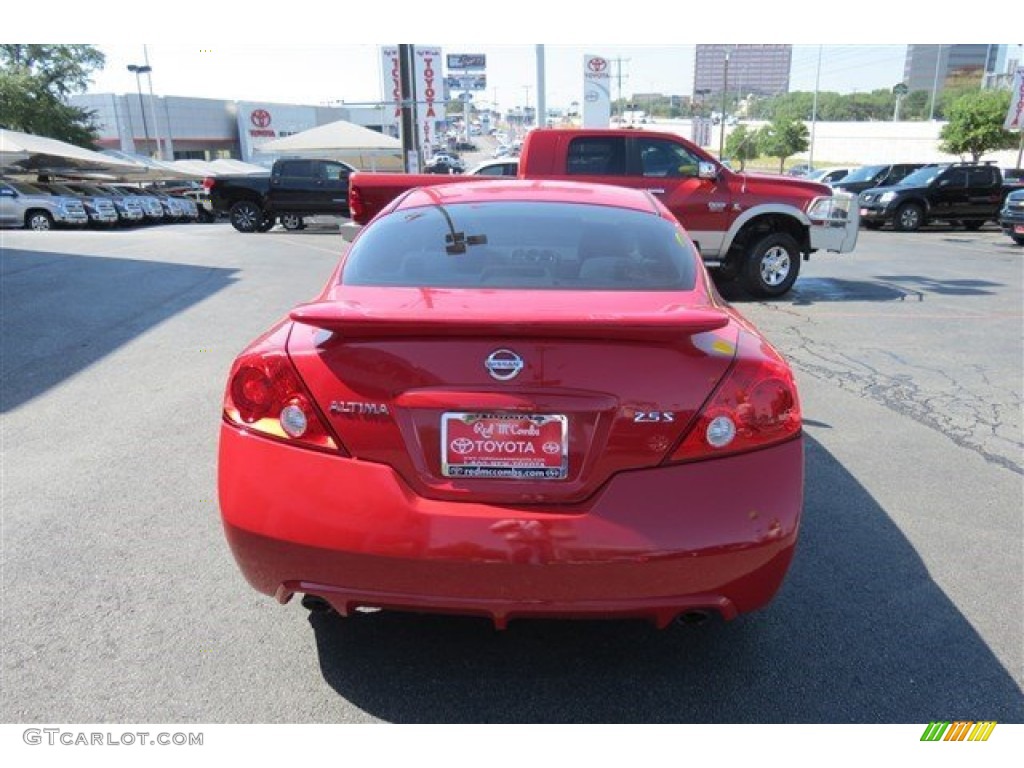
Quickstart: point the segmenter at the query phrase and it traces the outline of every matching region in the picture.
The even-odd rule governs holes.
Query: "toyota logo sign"
[[[252,111],[250,118],[253,125],[259,128],[267,128],[271,123],[271,115],[267,110],[261,109],[257,109]]]
[[[588,60],[588,67],[592,72],[599,73],[604,72],[608,66],[608,62],[603,58],[595,57]]]

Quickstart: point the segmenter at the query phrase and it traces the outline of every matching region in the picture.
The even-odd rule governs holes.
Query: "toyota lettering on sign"
[[[610,82],[611,77],[609,61],[606,57],[589,54],[585,54],[584,58],[583,99],[583,128],[608,128],[611,115]]]
[[[436,122],[445,120],[446,112],[444,108],[441,63],[442,52],[440,46],[418,45],[415,48],[415,72],[414,76],[418,123],[420,127],[420,150],[435,144]]]
[[[382,62],[382,78],[387,96],[395,105],[394,117],[399,117],[401,113],[401,95],[399,50],[397,46],[381,46]]]
[[[242,159],[248,162],[255,160],[266,161],[268,157],[255,155],[263,144],[278,137],[290,135],[317,126],[316,108],[302,106],[239,102],[237,108],[237,119]]]

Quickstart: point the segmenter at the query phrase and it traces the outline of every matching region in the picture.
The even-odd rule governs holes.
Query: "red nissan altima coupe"
[[[750,323],[718,297],[691,240],[665,207],[646,191],[560,182],[494,181],[415,189],[396,200],[358,235],[317,300],[299,306],[246,349],[229,371],[220,436],[219,493],[226,537],[251,586],[284,602],[298,592],[345,615],[361,607],[485,615],[500,627],[519,617],[646,617],[658,625],[713,614],[729,619],[767,604],[780,587],[795,549],[803,497],[802,427],[798,397],[790,367]]]

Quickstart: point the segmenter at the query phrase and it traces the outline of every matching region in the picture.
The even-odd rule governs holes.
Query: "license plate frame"
[[[568,416],[561,414],[505,413],[449,411],[441,414],[441,476],[454,479],[540,480],[565,480],[568,476]]]

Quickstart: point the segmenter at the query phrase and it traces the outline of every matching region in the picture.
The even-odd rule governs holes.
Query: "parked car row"
[[[26,181],[11,179],[0,179],[0,226],[19,227],[40,231],[50,230],[58,226],[79,227],[85,226],[108,227],[151,223],[188,222],[201,220],[200,208],[194,200],[151,189],[142,189],[130,186],[77,181]]]
[[[1000,168],[990,163],[943,163],[939,164],[903,164],[865,167],[832,186],[838,189],[859,193],[860,220],[867,229],[879,229],[888,224],[896,231],[912,232],[933,221],[944,221],[960,225],[969,230],[979,230],[986,222],[998,220],[1008,194],[1021,186],[1019,182],[1005,182]]]

